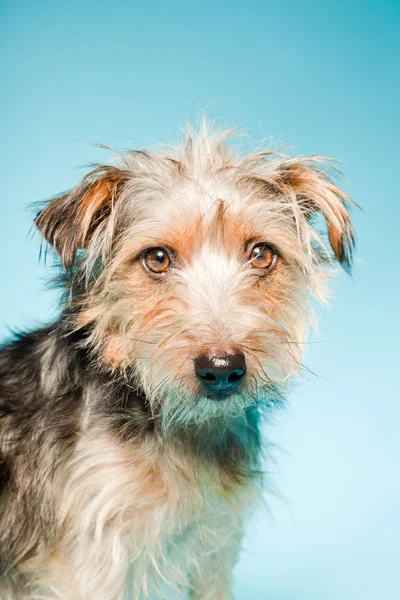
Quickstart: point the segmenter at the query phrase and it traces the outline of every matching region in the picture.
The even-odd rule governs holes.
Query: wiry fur
[[[257,499],[261,482],[259,420],[263,407],[282,401],[291,378],[299,375],[307,323],[313,320],[308,298],[324,298],[328,268],[336,260],[349,268],[354,240],[348,211],[349,199],[332,181],[332,164],[321,157],[288,157],[268,151],[237,157],[223,140],[231,133],[211,133],[204,124],[197,135],[189,130],[182,146],[168,153],[132,152],[120,158],[120,165],[96,167],[76,189],[52,200],[35,219],[39,230],[61,257],[66,298],[60,320],[45,329],[21,336],[0,351],[0,597],[5,600],[123,600],[126,589],[136,598],[154,591],[161,597],[165,584],[190,593],[192,600],[228,600],[231,596],[231,572],[237,558],[245,513]],[[246,379],[227,398],[217,401],[204,391],[194,374],[193,360],[200,354],[222,354],[240,350],[246,357]],[[144,269],[139,256],[148,247],[167,247],[174,257],[174,267],[165,277],[154,279]],[[250,267],[247,252],[251,240],[271,243],[279,252],[276,267],[265,275]],[[328,241],[314,228],[313,219],[318,213],[326,219]]]

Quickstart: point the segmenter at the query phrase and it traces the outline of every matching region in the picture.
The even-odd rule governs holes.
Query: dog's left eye
[[[250,255],[250,262],[253,267],[259,269],[270,269],[275,266],[277,259],[277,252],[273,246],[266,244],[256,244],[253,248]]]
[[[168,270],[171,265],[171,260],[167,251],[163,248],[152,248],[145,251],[142,257],[142,260],[146,268],[150,271],[157,274],[163,273]]]

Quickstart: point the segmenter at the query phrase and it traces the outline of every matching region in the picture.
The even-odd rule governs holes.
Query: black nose
[[[217,391],[224,391],[232,389],[239,383],[244,376],[246,369],[245,358],[241,351],[233,354],[229,354],[222,356],[215,356],[200,355],[195,361],[195,372],[197,377],[208,390]]]

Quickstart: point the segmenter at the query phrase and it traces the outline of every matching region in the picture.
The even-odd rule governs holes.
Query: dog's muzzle
[[[214,392],[228,392],[237,386],[246,374],[246,367],[245,358],[242,352],[238,352],[233,354],[228,354],[224,356],[213,356],[201,355],[194,360],[196,376],[200,381],[205,389]]]

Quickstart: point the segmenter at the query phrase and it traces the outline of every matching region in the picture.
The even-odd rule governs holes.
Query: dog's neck
[[[200,424],[196,423],[164,432],[159,418],[152,415],[149,405],[143,392],[133,389],[126,381],[121,381],[119,394],[110,407],[109,415],[115,425],[115,434],[127,443],[140,437],[152,437],[164,449],[173,448],[192,455],[194,460],[204,463],[213,463],[227,470],[242,470],[249,474],[259,470],[260,449],[259,412],[256,406],[248,407],[242,415],[227,420],[222,418]]]

